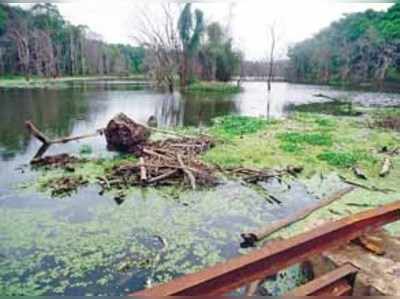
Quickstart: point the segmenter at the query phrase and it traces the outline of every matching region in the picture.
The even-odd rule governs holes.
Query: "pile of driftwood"
[[[197,159],[197,156],[210,148],[214,144],[207,138],[203,137],[194,139],[189,138],[173,139],[168,139],[158,142],[147,142],[143,144],[140,153],[135,150],[136,154],[139,155],[139,162],[135,164],[131,163],[122,164],[114,167],[105,177],[98,178],[104,191],[117,188],[120,189],[131,186],[158,186],[177,185],[190,186],[194,191],[198,186],[205,187],[209,187],[217,184],[217,178],[213,175],[214,170]]]
[[[56,140],[52,140],[43,133],[31,122],[26,123],[27,128],[33,136],[42,142],[42,146],[31,162],[32,166],[60,167],[74,172],[73,164],[82,160],[66,154],[42,157],[47,149],[54,144],[61,144],[99,135],[105,135],[108,150],[135,155],[138,159],[139,163],[126,163],[107,170],[106,175],[97,179],[102,188],[102,192],[114,189],[121,189],[131,186],[145,186],[178,185],[189,186],[194,190],[198,187],[208,187],[217,184],[217,179],[213,174],[214,170],[200,161],[197,156],[214,146],[212,141],[208,136],[190,137],[173,132],[149,127],[138,123],[123,114],[118,114],[108,124],[106,128],[100,129],[95,133],[81,136],[63,138]],[[161,141],[150,141],[149,138],[153,130],[164,134],[175,135],[175,138],[168,138]],[[76,184],[72,184],[74,188]]]

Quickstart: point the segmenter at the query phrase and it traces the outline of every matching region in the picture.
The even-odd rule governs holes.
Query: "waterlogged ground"
[[[333,193],[345,186],[339,175],[363,184],[393,190],[387,193],[358,189],[337,202],[315,213],[306,219],[275,234],[271,238],[292,236],[330,219],[335,219],[400,198],[398,179],[400,175],[400,161],[398,156],[392,157],[393,169],[388,177],[382,179],[378,175],[381,163],[385,155],[379,152],[382,147],[394,148],[400,141],[399,133],[391,130],[371,127],[376,111],[354,106],[355,113],[348,113],[348,107],[304,106],[299,109],[304,113],[292,115],[289,119],[270,122],[258,119],[225,118],[208,131],[219,140],[217,146],[201,158],[206,162],[224,167],[282,167],[301,164],[305,168],[303,174],[296,180],[286,177],[282,183],[275,180],[252,187],[235,180],[223,178],[223,183],[214,189],[195,192],[177,190],[131,189],[123,203],[116,203],[113,194],[99,195],[100,188],[91,180],[102,167],[87,164],[77,171],[89,179],[89,184],[70,196],[62,198],[52,198],[45,186],[49,178],[59,174],[32,170],[27,164],[40,144],[26,136],[23,126],[24,119],[33,119],[49,136],[58,137],[89,132],[102,126],[113,114],[122,110],[144,122],[153,113],[163,126],[188,124],[201,126],[209,123],[212,117],[230,114],[258,115],[256,107],[262,99],[259,86],[250,84],[243,93],[218,102],[218,97],[200,98],[170,98],[166,100],[154,92],[111,87],[104,90],[88,86],[83,89],[58,91],[12,92],[0,100],[1,111],[8,111],[0,120],[0,170],[0,295],[76,295],[91,294],[122,295],[197,270],[251,250],[240,247],[240,232],[268,224]],[[65,152],[110,161],[114,156],[106,152],[104,140],[99,137],[80,143],[73,143],[51,148],[49,154]],[[300,268],[296,267],[264,285],[269,293],[278,295],[305,280]],[[353,165],[362,166],[368,177],[368,182],[355,179],[351,171]],[[302,103],[321,90],[305,86]],[[390,225],[389,230],[394,234],[400,233],[400,225]],[[286,103],[277,103],[273,111],[279,111]],[[287,95],[297,95],[298,84]],[[282,205],[270,200],[271,195],[280,200]],[[391,104],[398,100],[385,97]]]

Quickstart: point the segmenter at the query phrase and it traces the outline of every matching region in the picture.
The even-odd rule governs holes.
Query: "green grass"
[[[214,119],[213,124],[212,131],[221,137],[229,137],[240,136],[246,134],[250,134],[255,133],[267,127],[268,123],[267,119],[242,116],[225,116],[227,117],[222,117]]]
[[[330,165],[333,166],[342,167],[344,168],[353,166],[359,161],[359,157],[356,154],[347,152],[337,152],[327,151],[329,152],[320,153],[322,154],[318,155],[318,159],[325,161]]]
[[[185,92],[192,93],[223,93],[227,94],[232,93],[239,93],[242,89],[238,86],[230,83],[220,82],[197,82],[192,84],[185,88]]]
[[[391,148],[398,146],[400,139],[400,133],[393,131],[376,128],[370,128],[365,118],[344,116],[340,117],[305,113],[298,113],[285,120],[272,122],[257,118],[246,118],[242,119],[232,118],[217,119],[214,125],[208,132],[218,140],[222,137],[230,142],[220,142],[202,157],[206,162],[224,167],[282,168],[288,165],[299,165],[304,166],[304,176],[307,177],[319,173],[339,172],[343,175],[353,175],[351,167],[356,165],[363,169],[367,175],[379,183],[379,173],[384,156],[378,152],[384,146]],[[400,163],[400,158],[396,157],[393,164]]]
[[[306,144],[322,146],[331,146],[333,143],[331,135],[324,133],[308,133],[292,132],[289,132],[281,134],[278,137],[281,141],[285,143],[300,144]]]

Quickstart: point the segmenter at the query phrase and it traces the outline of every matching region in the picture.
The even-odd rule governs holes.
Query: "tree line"
[[[90,31],[88,27],[72,25],[63,18],[55,5],[47,4],[36,4],[26,10],[19,7],[0,3],[0,75],[22,75],[28,78],[32,76],[54,77],[63,76],[101,75],[124,75],[142,72],[144,56],[144,48],[118,44],[108,44],[102,41],[98,35]]]
[[[289,49],[288,55],[290,59],[286,77],[291,81],[309,83],[313,82],[327,84],[341,83],[352,84],[372,83],[382,87],[384,82],[391,81],[400,82],[400,3],[396,2],[387,12],[380,12],[369,10],[365,12],[349,14],[320,32],[312,38],[297,44]]]

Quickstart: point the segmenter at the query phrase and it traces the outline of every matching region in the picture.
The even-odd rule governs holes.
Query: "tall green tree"
[[[204,43],[200,51],[199,60],[203,70],[203,79],[209,80],[230,81],[232,77],[239,69],[241,58],[241,53],[233,48],[232,39],[226,36],[222,27],[218,22],[213,22],[207,26],[207,42]]]
[[[191,9],[191,4],[187,3],[182,11],[178,21],[178,28],[179,34],[182,44],[182,55],[183,57],[180,69],[180,82],[182,87],[186,86],[191,78],[192,74],[192,61],[194,56],[200,48],[201,38],[205,30],[203,11],[196,9],[193,16]]]

